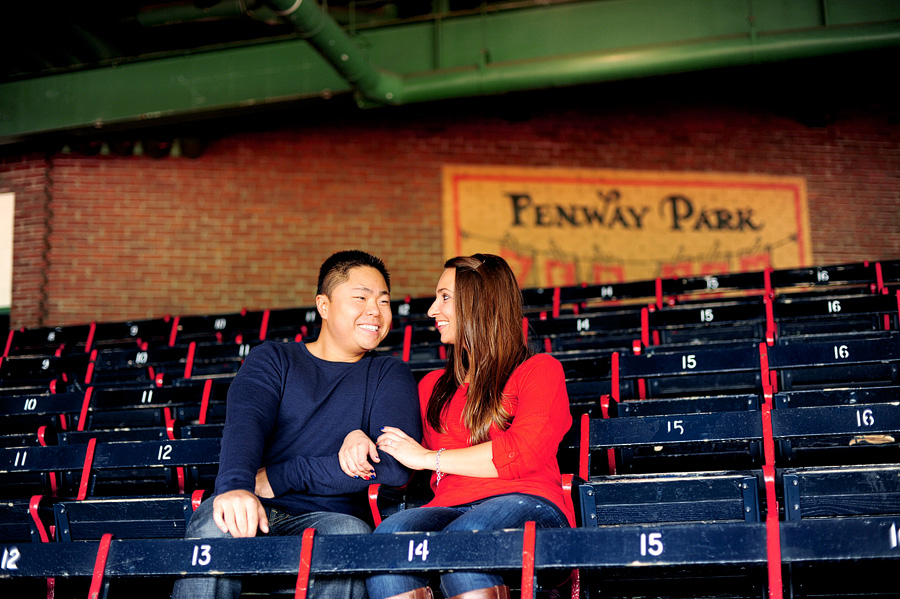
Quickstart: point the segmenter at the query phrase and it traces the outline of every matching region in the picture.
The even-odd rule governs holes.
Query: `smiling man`
[[[318,338],[310,343],[265,343],[252,350],[229,388],[226,419],[215,496],[204,502],[193,515],[185,537],[190,538],[254,537],[259,533],[270,535],[298,535],[311,526],[322,534],[354,534],[370,532],[365,492],[372,478],[387,485],[405,485],[410,473],[390,456],[375,459],[369,476],[349,477],[341,471],[338,451],[362,432],[370,439],[377,437],[384,426],[395,426],[422,436],[416,385],[407,365],[394,358],[369,354],[385,337],[392,323],[389,275],[381,259],[356,250],[335,253],[321,265],[315,302],[323,323]],[[239,578],[185,577],[175,583],[173,598],[238,597],[242,589]],[[311,589],[313,599],[364,599],[365,580],[347,577],[313,581]]]

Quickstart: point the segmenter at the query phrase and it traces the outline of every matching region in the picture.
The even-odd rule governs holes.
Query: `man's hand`
[[[234,490],[216,496],[214,500],[214,521],[223,532],[227,532],[236,538],[256,536],[258,529],[264,533],[269,533],[268,521],[265,510],[257,496],[245,490]]]
[[[268,480],[266,470],[265,468],[260,468],[256,476],[256,481],[255,492],[258,497],[263,498],[275,498],[274,492]]]
[[[381,462],[375,443],[361,430],[357,429],[347,434],[339,451],[338,455],[341,468],[343,472],[350,476],[368,479],[376,473],[368,460],[369,456],[376,463]]]

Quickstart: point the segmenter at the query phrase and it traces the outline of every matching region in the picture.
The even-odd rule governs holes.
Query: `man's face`
[[[324,322],[323,333],[327,331],[327,339],[322,339],[328,347],[330,359],[352,361],[361,358],[364,353],[377,347],[387,334],[393,321],[390,305],[390,295],[384,278],[377,269],[369,267],[357,267],[350,270],[346,281],[334,287],[330,298],[324,294],[316,297],[317,304]]]

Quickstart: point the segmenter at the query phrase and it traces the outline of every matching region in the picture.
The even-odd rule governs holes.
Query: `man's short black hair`
[[[330,297],[334,287],[348,280],[350,270],[357,267],[370,267],[379,271],[385,280],[388,292],[390,292],[390,275],[382,260],[366,252],[358,250],[345,250],[333,254],[320,266],[316,295],[323,294]]]

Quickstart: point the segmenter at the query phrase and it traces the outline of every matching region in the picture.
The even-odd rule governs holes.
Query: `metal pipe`
[[[758,34],[754,42],[749,35],[732,38],[669,44],[624,50],[557,57],[546,59],[474,66],[469,69],[427,74],[403,79],[401,91],[391,104],[412,103],[456,97],[503,93],[531,89],[558,87],[640,77],[803,58],[881,48],[900,44],[900,28],[893,24],[835,28],[779,34]]]
[[[268,0],[269,4],[277,14],[294,25],[295,29],[313,45],[322,56],[365,98],[378,104],[393,103],[402,86],[399,78],[391,73],[380,72],[373,68],[361,51],[338,24],[312,0]]]
[[[900,44],[900,28],[896,22],[820,28],[777,33],[759,33],[634,48],[504,63],[489,63],[465,68],[405,77],[375,69],[341,27],[312,0],[268,0],[275,11],[291,22],[355,89],[359,106],[389,104],[396,105],[451,98],[574,85],[663,74],[743,65],[881,48]]]

